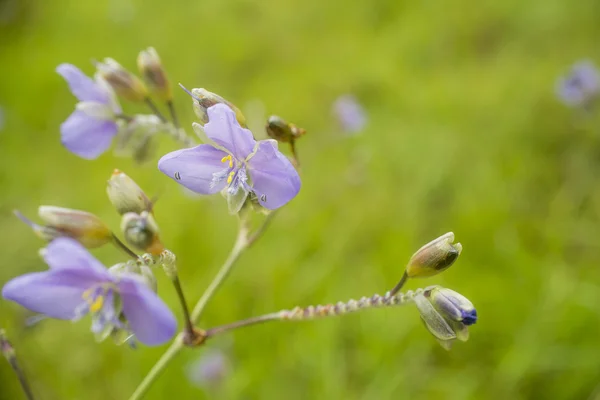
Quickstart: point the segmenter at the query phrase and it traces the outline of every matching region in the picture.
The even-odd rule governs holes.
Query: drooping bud
[[[149,47],[149,48],[140,52],[138,56],[137,62],[140,73],[152,91],[163,100],[167,102],[172,100],[172,93],[170,84],[165,70],[161,62],[159,55],[153,47]]]
[[[148,91],[145,85],[139,78],[128,71],[112,58],[107,58],[102,62],[97,62],[96,66],[99,76],[105,80],[113,89],[117,95],[133,102],[140,102],[145,100],[148,96]]]
[[[143,211],[151,211],[152,207],[152,202],[138,185],[127,175],[116,168],[107,183],[107,193],[110,201],[116,209],[118,213],[122,215],[129,212],[140,213]]]
[[[127,242],[136,248],[153,255],[158,255],[165,249],[159,237],[159,229],[152,215],[145,211],[139,214],[130,212],[123,215],[121,225],[121,229]]]
[[[272,138],[280,142],[284,142],[289,143],[297,139],[306,133],[305,129],[299,128],[295,124],[289,123],[277,116],[271,116],[268,120],[266,127],[267,134]]]
[[[190,91],[180,84],[180,85],[193,99],[193,108],[195,113],[200,120],[200,125],[204,125],[209,122],[207,111],[207,109],[216,104],[221,103],[226,105],[234,111],[237,120],[242,127],[247,127],[245,117],[239,108],[238,108],[232,103],[222,97],[203,88],[195,88]]]
[[[449,350],[454,340],[467,341],[469,337],[468,326],[476,323],[477,319],[477,313],[472,303],[463,296],[456,292],[439,286],[433,286],[425,289],[423,293],[415,296],[414,300],[420,312],[422,320],[427,328],[438,340],[443,347]]]
[[[454,242],[455,237],[453,232],[449,232],[428,243],[420,248],[411,258],[406,268],[406,273],[409,278],[418,277],[427,277],[435,275],[447,269],[456,261],[462,250],[462,244]]]
[[[93,248],[102,246],[112,240],[112,233],[106,224],[98,217],[88,212],[52,206],[40,206],[38,210],[39,217],[47,224],[44,227],[31,221],[16,210],[14,214],[31,227],[38,236],[45,240],[50,241],[58,237],[69,237],[78,241],[84,246],[88,248]]]

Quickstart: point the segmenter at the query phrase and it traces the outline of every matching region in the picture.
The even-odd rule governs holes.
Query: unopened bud
[[[152,91],[164,101],[172,101],[172,93],[170,84],[166,73],[160,59],[159,55],[153,47],[149,47],[149,48],[140,52],[138,56],[137,62],[140,73]]]
[[[119,170],[115,169],[111,177],[107,183],[107,193],[110,201],[116,209],[118,213],[122,215],[129,212],[140,213],[143,211],[151,211],[152,207],[152,202],[138,185],[127,175]]]
[[[123,215],[121,225],[121,229],[127,242],[136,248],[153,255],[158,255],[165,249],[159,237],[159,229],[152,215],[145,211],[139,214],[131,212]]]
[[[84,246],[88,248],[93,248],[102,246],[112,240],[112,233],[106,224],[98,217],[90,213],[83,211],[51,206],[40,206],[38,210],[39,215],[46,225],[42,226],[35,223],[26,218],[19,212],[15,210],[15,215],[31,227],[38,236],[45,240],[50,241],[58,237],[69,237],[78,241]]]
[[[306,133],[306,130],[305,130],[287,122],[281,118],[275,115],[273,115],[268,118],[266,129],[268,134],[270,138],[274,139],[280,142],[290,143]]]
[[[128,71],[113,59],[107,58],[102,62],[97,62],[96,66],[99,76],[105,80],[113,89],[117,95],[133,102],[140,102],[145,100],[148,96],[148,91],[145,85],[139,78]]]
[[[456,292],[439,286],[433,286],[425,289],[423,293],[415,296],[415,303],[420,312],[422,320],[431,334],[435,336],[444,348],[449,350],[454,340],[467,341],[469,337],[468,326],[476,323],[477,319],[477,313],[472,303],[463,296]]]
[[[453,243],[455,238],[454,233],[448,232],[442,236],[428,243],[419,249],[411,258],[406,268],[406,273],[409,278],[418,277],[427,277],[435,275],[450,267],[456,261],[462,250],[462,245],[459,243]]]
[[[245,117],[239,108],[238,108],[232,103],[222,97],[203,88],[195,88],[191,90],[191,92],[181,85],[180,85],[193,99],[193,108],[195,113],[200,120],[200,125],[204,125],[209,122],[207,111],[210,107],[220,103],[225,104],[233,110],[236,116],[238,123],[243,127],[247,127]]]

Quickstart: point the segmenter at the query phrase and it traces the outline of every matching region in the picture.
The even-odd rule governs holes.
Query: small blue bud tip
[[[468,326],[476,323],[477,319],[477,313],[475,309],[471,309],[473,310],[466,311],[462,311],[462,322],[466,325]]]

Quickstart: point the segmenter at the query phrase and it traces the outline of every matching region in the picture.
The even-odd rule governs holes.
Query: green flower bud
[[[463,296],[456,292],[439,286],[433,286],[425,289],[424,293],[416,295],[414,299],[421,316],[421,318],[429,332],[438,340],[443,347],[449,350],[454,340],[467,341],[469,337],[468,326],[476,323],[477,319],[477,313],[472,303]]]
[[[134,247],[148,253],[154,255],[158,255],[165,249],[159,237],[159,229],[152,215],[145,211],[143,212],[139,214],[130,212],[123,215],[121,223],[121,229],[127,242]]]
[[[453,244],[455,238],[454,233],[448,232],[442,236],[428,243],[419,249],[411,258],[406,268],[406,273],[409,278],[418,277],[427,277],[435,275],[447,269],[456,261],[462,250],[462,245],[459,243]]]
[[[203,125],[209,122],[208,118],[207,109],[216,104],[221,103],[226,105],[232,109],[236,115],[236,118],[240,125],[245,128],[247,127],[245,117],[239,108],[238,108],[232,103],[222,97],[203,88],[195,88],[189,91],[182,86],[182,88],[192,96],[193,100],[193,108],[195,113],[200,120],[200,125]]]
[[[44,227],[31,221],[16,210],[14,214],[31,227],[36,235],[45,240],[50,241],[58,237],[69,237],[78,241],[84,246],[88,248],[95,248],[104,245],[112,240],[112,233],[106,224],[98,217],[90,213],[83,211],[51,206],[40,206],[38,210],[39,217],[47,224]]]
[[[148,96],[148,91],[145,85],[139,78],[128,71],[112,58],[107,58],[102,62],[97,62],[96,65],[98,75],[106,81],[113,89],[117,95],[122,97],[127,100],[134,102],[140,102],[145,101]]]
[[[154,93],[164,101],[168,102],[172,100],[172,93],[171,88],[165,69],[164,69],[159,56],[155,49],[151,47],[140,52],[137,59],[137,63],[140,73],[152,91]]]
[[[300,128],[293,124],[287,122],[281,118],[277,116],[271,116],[268,120],[266,127],[267,134],[272,138],[280,142],[292,142],[306,133],[304,129]]]
[[[116,209],[118,213],[122,215],[129,212],[140,213],[143,211],[151,211],[152,207],[152,202],[138,185],[127,175],[116,168],[107,183],[107,193],[110,201]]]

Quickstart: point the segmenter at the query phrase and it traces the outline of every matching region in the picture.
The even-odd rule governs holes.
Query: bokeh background
[[[580,59],[599,60],[600,2],[548,0],[484,2],[293,0],[270,1],[126,0],[0,0],[0,254],[0,284],[19,274],[46,268],[36,253],[43,243],[11,213],[15,207],[33,218],[40,203],[90,210],[118,229],[119,219],[105,196],[105,183],[114,167],[129,173],[150,194],[162,194],[155,210],[165,243],[179,256],[181,278],[190,300],[195,302],[214,275],[234,240],[236,224],[220,198],[192,198],[156,169],[156,158],[178,146],[167,137],[162,138],[154,160],[142,166],[109,153],[90,163],[66,151],[59,142],[59,125],[71,112],[76,101],[54,69],[61,62],[72,62],[91,75],[91,60],[112,57],[134,70],[137,51],[151,45],[159,51],[173,81],[217,92],[244,109],[257,137],[264,137],[262,126],[267,115],[278,114],[309,131],[299,142],[303,187],[298,197],[281,211],[263,238],[241,260],[228,282],[210,304],[202,326],[207,327],[283,308],[342,300],[384,292],[397,282],[410,255],[424,243],[450,230],[465,247],[459,261],[441,276],[409,283],[408,288],[438,284],[457,290],[472,300],[481,316],[468,341],[447,352],[424,330],[414,307],[369,311],[341,318],[301,323],[274,323],[242,330],[180,355],[148,393],[147,399],[400,399],[600,399],[600,185],[600,118],[564,106],[555,95],[556,80]],[[25,328],[28,311],[1,299],[0,326],[7,329],[39,399],[126,399],[167,346],[134,350],[111,342],[95,343],[87,324],[47,320]],[[365,108],[369,122],[359,134],[346,135],[330,111],[338,95],[353,94]],[[219,382],[199,383],[196,363],[216,352],[225,358],[228,367]],[[24,398],[11,369],[0,361],[0,399]],[[194,119],[189,96],[177,90],[176,105],[186,128]],[[160,292],[180,317],[173,290],[164,276],[159,276]],[[124,259],[115,248],[93,251],[107,265]],[[128,112],[146,111],[141,107],[123,103]]]

